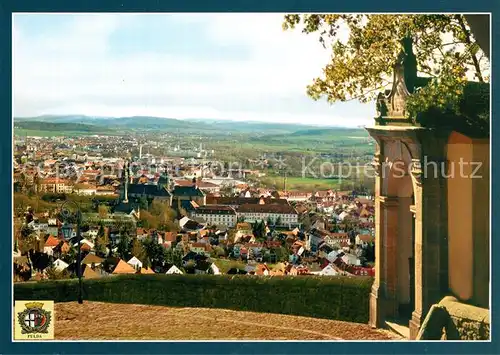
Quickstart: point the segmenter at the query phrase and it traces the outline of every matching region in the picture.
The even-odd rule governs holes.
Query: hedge
[[[236,310],[287,314],[362,323],[367,323],[369,315],[369,295],[373,279],[366,277],[344,277],[299,276],[273,277],[238,275],[157,275],[120,275],[98,279],[84,280],[84,300],[104,302],[158,305],[178,307],[195,307],[222,308]],[[14,285],[14,300],[53,300],[57,302],[75,301],[77,296],[78,280],[65,280],[19,283]]]

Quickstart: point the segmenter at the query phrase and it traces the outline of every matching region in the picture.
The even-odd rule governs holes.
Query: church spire
[[[124,198],[123,202],[126,203],[128,203],[128,188],[130,172],[129,169],[130,169],[128,159],[125,163],[125,168],[124,175],[125,173],[124,190]]]

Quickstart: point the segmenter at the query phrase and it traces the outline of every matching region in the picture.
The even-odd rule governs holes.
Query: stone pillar
[[[379,198],[381,205],[381,213],[383,216],[383,224],[381,229],[384,248],[383,250],[385,263],[384,278],[381,282],[385,290],[384,294],[385,302],[385,312],[386,317],[396,317],[398,313],[398,299],[397,295],[398,283],[398,227],[399,204],[398,197],[394,197],[380,196]]]
[[[375,256],[376,260],[375,271],[375,277],[370,297],[370,317],[369,324],[373,327],[382,327],[386,317],[393,317],[397,315],[397,240],[398,218],[398,197],[389,197],[381,195],[381,189],[383,182],[383,177],[381,173],[380,154],[376,153],[374,161],[374,165],[376,174],[375,181],[375,229],[376,233],[375,240]]]
[[[432,305],[439,302],[447,286],[447,238],[446,234],[447,228],[447,221],[446,206],[447,202],[445,181],[441,171],[442,160],[425,157],[422,159],[413,159],[411,172],[415,182],[415,306],[410,323],[410,339],[416,339],[423,320]]]
[[[372,327],[377,328],[381,326],[384,320],[382,301],[383,295],[381,287],[381,280],[383,280],[384,258],[383,237],[382,239],[381,229],[382,221],[380,196],[382,184],[380,152],[377,152],[374,157],[373,163],[375,174],[375,261],[375,275],[370,296],[370,308],[369,323]]]

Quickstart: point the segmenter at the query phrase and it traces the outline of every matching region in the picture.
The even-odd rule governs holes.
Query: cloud
[[[303,35],[300,31],[282,31],[281,24],[283,16],[279,14],[173,14],[169,15],[151,14],[132,15],[116,14],[76,15],[52,30],[27,28],[19,24],[14,16],[13,47],[14,68],[13,72],[14,114],[20,116],[47,114],[83,114],[105,116],[150,115],[167,117],[259,120],[324,124],[362,124],[366,112],[366,123],[373,114],[365,107],[353,115],[344,105],[329,106],[323,102],[314,102],[305,95],[305,88],[319,74],[330,55],[319,43],[315,37]],[[170,24],[187,24],[200,36],[198,40],[224,46],[229,52],[245,47],[245,57],[235,59],[228,55],[217,59],[206,58],[193,50],[192,55],[165,51],[136,51],[125,56],[113,53],[114,36],[133,23],[147,26],[149,16],[154,16]],[[150,36],[161,36],[160,32]]]

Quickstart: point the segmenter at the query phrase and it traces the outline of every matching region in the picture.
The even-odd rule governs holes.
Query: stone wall
[[[449,296],[443,299],[439,304],[433,306],[424,321],[416,340],[490,340],[490,313],[488,309],[478,307],[459,302],[456,298]]]

